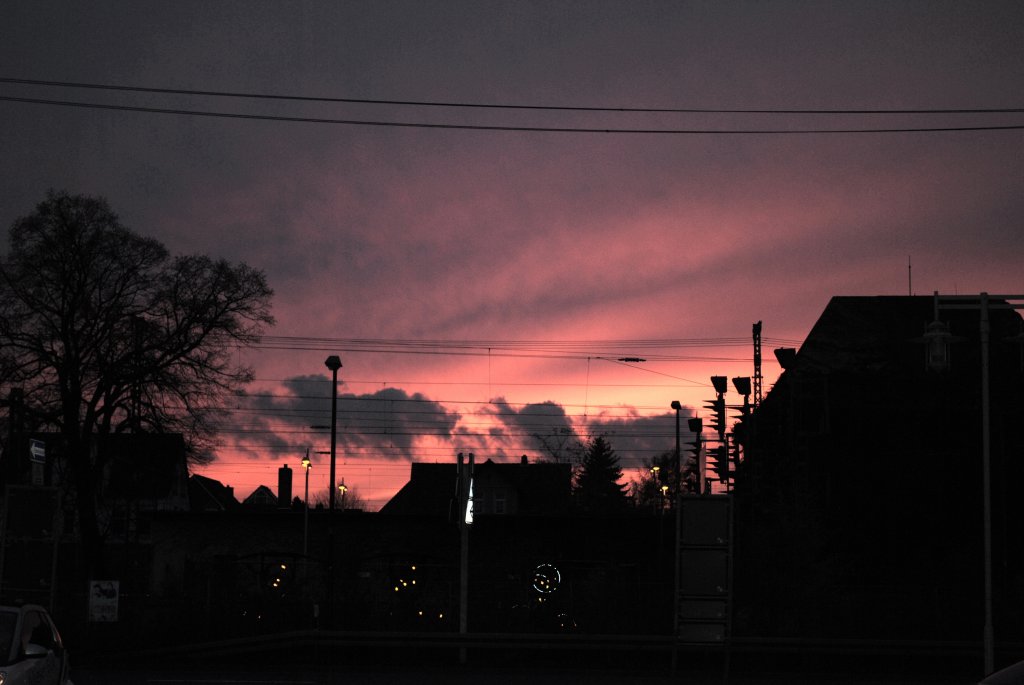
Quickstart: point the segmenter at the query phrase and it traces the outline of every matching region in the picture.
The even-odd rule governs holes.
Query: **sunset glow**
[[[674,448],[675,400],[690,417],[714,396],[709,377],[753,375],[752,324],[762,320],[764,393],[780,372],[772,349],[798,346],[833,295],[1021,292],[1024,248],[1024,120],[1018,109],[1024,74],[1024,11],[1019,3],[804,3],[458,2],[438,3],[172,3],[105,12],[74,4],[9,6],[0,25],[0,109],[4,123],[0,217],[7,224],[30,212],[49,187],[105,196],[126,225],[182,254],[205,253],[262,269],[274,291],[275,326],[259,348],[237,352],[257,378],[242,397],[231,398],[213,463],[201,472],[232,486],[240,500],[262,483],[276,490],[279,465],[298,471],[308,448],[310,496],[328,489],[329,424],[331,390],[325,357],[340,355],[337,470],[351,501],[376,510],[407,480],[411,461],[452,462],[459,451],[473,451],[478,461],[567,458],[577,441],[605,434],[631,479],[644,460]],[[55,86],[56,82],[217,92],[218,96]],[[226,93],[380,100],[390,104],[225,97]],[[25,102],[32,99],[109,105],[105,108]],[[895,129],[900,133],[814,133],[809,131]],[[372,125],[317,123],[313,119],[376,122]]]

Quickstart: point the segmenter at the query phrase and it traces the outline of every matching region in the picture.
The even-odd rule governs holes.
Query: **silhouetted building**
[[[243,500],[242,506],[262,508],[276,508],[278,505],[278,498],[270,488],[264,485],[259,485],[250,495]]]
[[[785,370],[753,415],[747,454],[736,475],[736,634],[885,639],[980,640],[983,622],[982,363],[979,309],[938,309],[949,333],[948,368],[926,363],[926,331],[937,316],[934,297],[833,297],[798,352],[786,356]],[[1017,492],[1024,475],[1021,333],[1021,316],[992,302],[990,342],[992,518],[997,637],[1020,640],[1024,623],[1024,548],[1018,543],[1024,533],[1024,500]]]
[[[569,464],[553,463],[496,463],[489,459],[474,467],[474,515],[559,515],[568,513],[571,498],[571,468]],[[457,465],[453,463],[412,463],[410,481],[379,511],[386,514],[411,514],[429,516],[448,516],[457,485]]]
[[[239,502],[234,496],[233,488],[225,485],[214,479],[195,474],[189,478],[189,488],[190,510],[195,512],[206,511],[229,511],[239,506]]]

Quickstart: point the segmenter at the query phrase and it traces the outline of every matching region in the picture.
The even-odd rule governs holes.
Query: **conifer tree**
[[[627,502],[626,491],[627,486],[620,482],[623,474],[618,457],[604,436],[598,436],[588,441],[575,481],[574,493],[577,503],[581,510],[591,513],[610,513],[623,511]]]

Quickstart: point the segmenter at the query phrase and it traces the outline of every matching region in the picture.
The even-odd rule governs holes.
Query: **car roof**
[[[41,611],[45,613],[48,613],[44,606],[33,604],[20,604],[16,605],[0,605],[0,611],[22,612],[28,610]]]

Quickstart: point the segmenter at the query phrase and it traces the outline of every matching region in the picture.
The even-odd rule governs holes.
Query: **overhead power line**
[[[88,109],[259,121],[376,127],[509,132],[597,134],[677,135],[776,135],[924,133],[1023,130],[1024,125],[991,125],[912,127],[845,128],[741,129],[572,127],[546,126],[496,125],[370,120],[299,116],[292,116],[137,106],[6,96],[0,96],[0,101]]]
[[[356,98],[328,96],[314,96],[156,87],[0,77],[0,83],[67,88],[71,88],[229,98],[278,100],[304,102],[384,105],[393,106],[521,110],[590,112],[653,113],[687,113],[785,115],[852,115],[989,114],[1022,113],[1024,108],[940,108],[918,109],[814,109],[698,108],[621,107],[579,105],[575,106],[526,104],[484,103],[457,101],[435,101]]]
[[[340,338],[265,335],[256,346],[268,349],[301,349],[406,353],[419,351],[434,353],[469,354],[480,353],[498,356],[509,352],[566,355],[577,357],[621,357],[623,352],[631,354],[642,349],[646,357],[652,356],[649,350],[682,348],[750,347],[749,337],[646,339],[523,340],[493,339],[463,340]],[[768,338],[767,343],[785,346],[798,346],[802,341],[782,338]],[[659,356],[659,360],[667,358]]]

